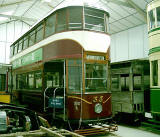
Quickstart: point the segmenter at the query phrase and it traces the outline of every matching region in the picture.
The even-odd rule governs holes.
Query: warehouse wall
[[[26,24],[26,23],[19,21],[13,21],[8,23],[2,24],[0,26],[0,63],[9,63],[10,46],[14,41],[15,40],[21,35],[29,29],[29,25]]]
[[[137,26],[137,27],[126,30],[115,34],[111,35],[111,62],[115,62],[128,60],[135,59],[147,58],[148,57],[149,47],[148,36],[147,29],[147,25],[145,24],[143,25]]]

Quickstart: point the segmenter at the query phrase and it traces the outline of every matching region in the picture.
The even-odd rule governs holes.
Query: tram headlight
[[[95,112],[98,113],[98,114],[102,112],[102,105],[99,103],[98,102],[95,106]]]

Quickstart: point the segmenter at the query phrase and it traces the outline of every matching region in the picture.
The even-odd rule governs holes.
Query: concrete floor
[[[107,135],[101,135],[91,136],[94,137],[160,137],[160,134],[158,134],[147,131],[137,128],[132,127],[128,127],[120,125],[118,127],[118,131],[106,134]]]

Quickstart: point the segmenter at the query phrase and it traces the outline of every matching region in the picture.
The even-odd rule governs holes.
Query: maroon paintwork
[[[88,120],[103,119],[111,116],[111,93],[104,93],[102,94],[87,94],[82,96],[83,100],[79,99],[81,98],[81,95],[68,95],[67,98],[68,114],[68,118],[74,120],[78,120],[80,119],[81,103],[82,101],[82,120]],[[101,113],[97,114],[94,110],[95,108],[95,104],[96,104],[99,103],[101,104],[103,109]],[[101,99],[102,97],[103,95],[103,99]]]

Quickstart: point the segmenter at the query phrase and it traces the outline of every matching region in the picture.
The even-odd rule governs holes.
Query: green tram
[[[112,112],[111,107],[111,94],[109,88],[110,79],[109,78],[109,53],[110,37],[108,34],[108,21],[109,15],[106,11],[92,7],[88,7],[83,5],[84,6],[70,6],[61,8],[55,10],[35,25],[27,32],[11,45],[11,63],[13,66],[13,96],[22,102],[30,105],[31,108],[35,107],[47,113],[52,111],[53,118],[57,120],[61,119],[63,122],[57,122],[62,124],[66,122],[72,129],[71,125],[74,124],[78,125],[79,129],[84,124],[105,123],[111,119]],[[116,126],[110,129],[118,130]],[[99,132],[99,130],[95,130],[92,132]],[[106,128],[111,127],[109,126],[105,127]],[[107,130],[103,130],[104,133]],[[90,134],[87,131],[86,134]]]
[[[153,117],[153,118],[158,119],[160,120],[160,83],[160,46],[160,1],[158,0],[154,0],[156,1],[152,1],[149,5],[148,3],[147,9],[148,21],[148,27],[149,45],[149,52],[150,70],[150,101],[151,113]]]

